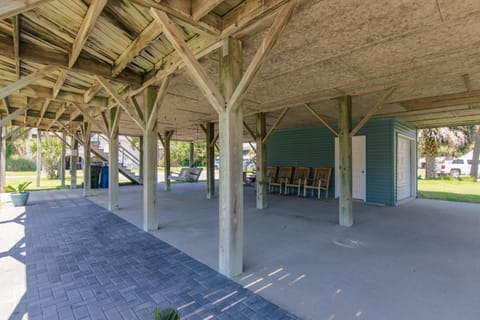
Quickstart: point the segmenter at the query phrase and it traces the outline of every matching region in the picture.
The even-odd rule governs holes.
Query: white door
[[[366,136],[354,136],[352,140],[352,195],[353,199],[356,199],[366,201]],[[340,185],[339,176],[339,155],[338,138],[335,138],[335,197],[338,198],[339,196]]]
[[[408,198],[412,196],[412,170],[411,163],[412,157],[412,145],[413,141],[398,134],[397,139],[397,201],[402,200]]]

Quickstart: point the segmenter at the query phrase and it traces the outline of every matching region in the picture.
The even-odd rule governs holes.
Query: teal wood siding
[[[269,139],[267,145],[267,164],[270,166],[295,166],[293,167],[305,166],[311,168],[311,176],[313,176],[313,169],[316,167],[327,167],[332,168],[332,175],[330,183],[329,197],[334,197],[334,153],[334,136],[329,130],[322,126],[317,126],[313,127],[299,128],[290,129],[276,130]]]
[[[273,166],[289,166],[328,167],[332,168],[332,178],[330,184],[330,197],[333,197],[335,188],[334,183],[334,136],[329,130],[322,126],[278,130],[273,133],[267,144],[267,164]],[[370,203],[377,203],[391,206],[395,205],[395,189],[394,185],[395,167],[395,149],[394,136],[396,119],[375,119],[367,122],[357,135],[366,135],[366,201]],[[404,127],[408,135],[412,133],[410,128]]]

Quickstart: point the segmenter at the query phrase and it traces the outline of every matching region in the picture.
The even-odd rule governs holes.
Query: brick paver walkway
[[[57,194],[54,198],[42,201],[32,201],[25,213],[8,223],[24,225],[25,238],[16,243],[8,252],[1,253],[0,257],[8,255],[23,263],[26,268],[26,291],[9,319],[16,319],[31,319],[65,320],[76,319],[153,319],[154,306],[179,308],[183,319],[296,319],[296,317],[160,240],[83,198],[67,198]]]

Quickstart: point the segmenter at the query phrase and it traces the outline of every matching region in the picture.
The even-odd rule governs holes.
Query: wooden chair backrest
[[[292,167],[280,167],[277,175],[277,179],[283,179],[287,178],[290,179],[292,175]]]
[[[190,176],[190,168],[182,168],[179,174],[178,173],[178,178],[188,179]]]
[[[330,168],[315,168],[314,175],[314,185],[317,185],[319,180],[321,181],[321,186],[328,187],[330,180],[331,173],[332,169]]]
[[[300,179],[300,181],[304,181],[304,180],[309,178],[310,172],[310,168],[308,167],[297,167],[295,170],[293,181],[295,183],[297,183]]]
[[[276,178],[277,171],[277,167],[273,166],[267,166],[266,171],[266,177],[275,180]]]

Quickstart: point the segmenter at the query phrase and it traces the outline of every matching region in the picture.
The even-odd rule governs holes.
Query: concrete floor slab
[[[480,313],[480,254],[480,206],[476,204],[457,203],[427,200],[416,200],[395,208],[369,206],[362,203],[354,203],[355,224],[351,229],[338,226],[338,203],[334,199],[327,202],[303,198],[269,195],[269,208],[262,210],[255,209],[255,195],[253,187],[245,187],[245,272],[233,280],[304,319],[480,319]],[[163,192],[163,186],[158,186],[160,228],[154,235],[217,270],[218,246],[218,199],[205,200],[205,183],[192,184],[173,184],[171,192]],[[142,222],[142,186],[126,186],[121,188],[119,216],[141,228]],[[106,190],[97,189],[89,200],[106,207]],[[47,191],[61,198],[80,198],[80,191]],[[35,194],[42,198],[42,191]]]

